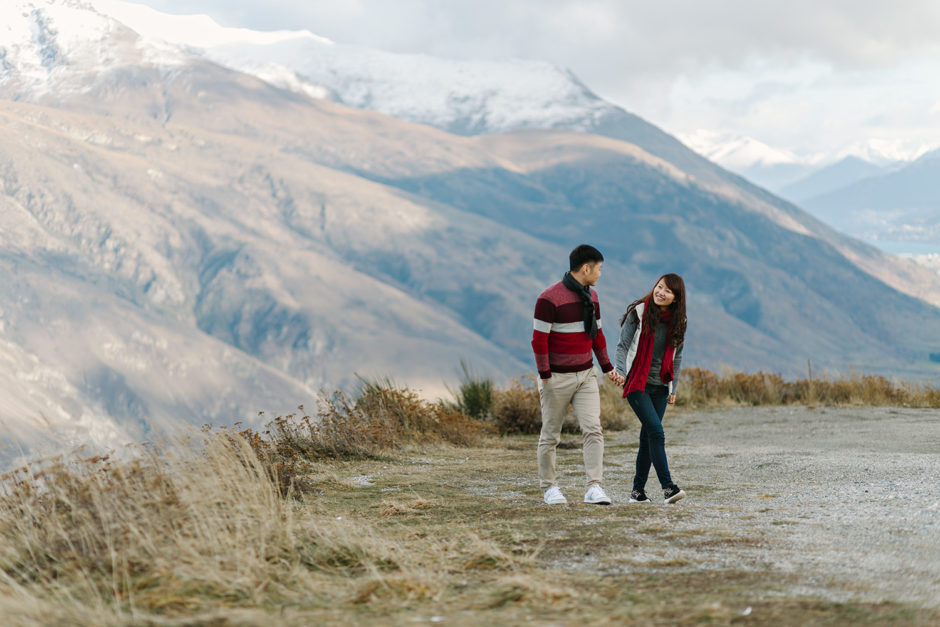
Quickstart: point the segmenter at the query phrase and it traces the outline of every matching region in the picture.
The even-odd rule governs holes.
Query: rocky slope
[[[258,421],[257,411],[282,412],[313,400],[321,388],[353,387],[358,376],[388,376],[437,396],[465,358],[478,371],[501,379],[530,370],[531,308],[540,289],[561,277],[569,248],[585,240],[601,246],[608,258],[600,289],[606,326],[613,341],[618,313],[664,271],[682,271],[690,286],[689,365],[802,373],[809,358],[816,371],[855,369],[919,377],[936,371],[927,356],[940,350],[940,311],[893,288],[905,285],[897,266],[881,266],[876,252],[821,225],[797,208],[715,167],[661,131],[624,112],[614,130],[637,141],[546,129],[468,137],[298,93],[206,60],[203,54],[139,38],[135,31],[72,0],[18,2],[7,18],[0,77],[0,345],[4,362],[0,418],[10,434],[7,456],[35,447],[88,442],[109,447],[169,425]],[[868,264],[890,278],[891,286],[860,269]]]

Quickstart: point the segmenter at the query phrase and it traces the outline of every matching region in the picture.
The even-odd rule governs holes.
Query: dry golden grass
[[[726,622],[737,616],[728,609],[756,590],[774,591],[755,602],[755,614],[779,624],[868,621],[931,624],[937,613],[899,604],[833,603],[788,597],[780,572],[698,571],[685,560],[655,557],[651,563],[618,562],[626,533],[639,533],[653,541],[670,542],[670,526],[644,524],[645,509],[572,507],[572,512],[537,507],[539,493],[531,482],[534,460],[533,436],[502,438],[486,435],[479,422],[423,402],[405,390],[369,390],[354,402],[339,396],[320,410],[321,426],[312,419],[284,418],[265,434],[225,429],[204,432],[170,446],[143,446],[127,458],[49,459],[7,473],[0,485],[0,614],[5,625],[66,624],[316,624],[409,623],[442,614],[453,624],[487,624],[591,622],[601,624]],[[599,555],[611,555],[607,571],[551,566],[583,555],[588,542]],[[736,541],[704,528],[695,538],[702,546]],[[662,594],[662,581],[683,592],[678,598]],[[380,437],[371,444],[361,431],[375,429]],[[503,499],[485,495],[502,492],[522,495]],[[627,454],[612,447],[611,456]]]
[[[698,368],[687,368],[682,370],[681,393],[678,399],[679,404],[694,406],[749,405],[830,405],[940,407],[940,387],[933,387],[928,384],[908,382],[898,383],[877,375],[854,374],[836,379],[824,378],[805,379],[786,381],[777,374],[761,372],[750,374],[729,372],[721,375]]]
[[[490,413],[491,422],[501,435],[527,434],[539,434],[541,427],[541,419],[539,395],[534,375],[528,375],[512,380],[506,388],[496,389],[493,393],[493,405]],[[627,403],[622,397],[622,390],[608,383],[605,378],[599,378],[601,406],[601,420],[603,428],[608,431],[619,431],[633,426],[636,420],[635,416]],[[569,433],[579,432],[579,427],[570,407],[563,424],[563,431]]]
[[[197,453],[194,442],[182,444],[175,454],[146,447],[130,462],[98,457],[78,460],[53,459],[20,469],[5,478],[0,509],[0,570],[9,589],[42,605],[63,603],[63,612],[77,605],[85,612],[111,612],[116,616],[129,611],[156,614],[197,611],[220,600],[231,602],[257,600],[264,591],[258,587],[257,574],[262,573],[273,582],[302,573],[299,569],[282,566],[291,547],[301,544],[308,534],[300,532],[288,503],[280,496],[253,452],[242,439],[223,434],[200,440]]]
[[[311,489],[312,461],[342,458],[370,458],[383,455],[406,444],[423,444],[444,443],[462,446],[478,445],[491,430],[490,425],[474,419],[445,404],[425,402],[413,391],[386,383],[366,383],[360,394],[353,400],[339,391],[322,404],[315,419],[305,413],[303,406],[298,407],[301,413],[276,417],[262,434],[250,428],[238,432],[267,467],[281,490],[302,492]]]
[[[764,372],[719,374],[699,368],[687,368],[682,371],[677,403],[681,406],[704,407],[739,405],[763,406],[772,405],[834,405],[940,407],[940,387],[909,382],[895,383],[881,376],[856,374],[834,379],[804,379],[786,382],[780,375]],[[533,374],[513,380],[506,387],[493,389],[493,406],[489,413],[491,423],[500,435],[538,434],[541,427],[538,390]],[[634,428],[636,417],[622,396],[622,390],[600,379],[601,419],[605,431],[617,431]],[[579,432],[577,423],[570,409],[562,429],[568,433]]]
[[[72,460],[52,459],[21,468],[5,476],[0,504],[0,604],[5,624],[119,624],[185,617],[209,620],[223,610],[273,610],[283,606],[326,607],[382,598],[393,605],[418,599],[432,599],[444,588],[438,571],[455,565],[468,570],[512,568],[514,558],[471,533],[453,534],[439,540],[420,538],[415,551],[415,538],[390,538],[375,527],[379,521],[341,514],[318,498],[308,502],[281,491],[268,463],[241,434],[222,429],[165,449],[140,448],[135,458],[123,461],[99,457]],[[378,516],[387,518],[427,512],[435,506],[432,501],[416,496],[406,500],[384,501]],[[313,464],[311,468],[319,493],[348,494],[353,487]]]
[[[492,411],[492,421],[499,433],[504,435],[523,434],[534,434],[539,432],[541,427],[541,419],[539,395],[534,376],[529,375],[512,380],[507,387],[495,390]]]

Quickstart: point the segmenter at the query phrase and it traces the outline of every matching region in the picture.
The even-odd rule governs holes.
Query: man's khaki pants
[[[589,486],[602,483],[604,442],[600,420],[600,399],[596,371],[592,368],[574,373],[553,373],[549,379],[539,379],[542,424],[537,453],[540,486],[543,491],[556,485],[556,448],[560,440],[562,425],[567,408],[570,403],[582,431],[584,464]]]

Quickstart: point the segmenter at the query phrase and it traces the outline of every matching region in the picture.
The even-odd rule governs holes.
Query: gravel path
[[[776,407],[677,412],[666,416],[667,451],[674,480],[690,495],[654,521],[671,525],[676,538],[709,535],[728,540],[714,543],[671,540],[648,555],[651,564],[659,560],[686,560],[696,568],[768,569],[797,576],[797,589],[790,592],[823,595],[837,602],[850,599],[907,601],[928,607],[940,607],[940,410],[889,408],[834,408]],[[610,459],[606,474],[607,487],[616,505],[638,507],[627,503],[632,475],[632,459]],[[610,443],[630,443],[637,434],[626,432],[612,435]],[[658,494],[654,471],[647,491]],[[646,507],[664,508],[660,498]]]

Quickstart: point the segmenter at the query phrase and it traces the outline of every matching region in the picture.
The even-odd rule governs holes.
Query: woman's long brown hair
[[[672,292],[675,300],[667,307],[673,313],[668,325],[667,330],[671,345],[675,347],[682,343],[687,326],[686,309],[686,292],[683,279],[678,274],[668,273],[658,278],[653,287],[661,280],[665,281],[666,285]],[[630,304],[620,320],[620,326],[622,327],[628,315],[635,310],[637,305],[646,302],[642,323],[644,331],[652,331],[653,323],[652,316],[647,315],[651,306],[655,306],[652,299],[653,288],[649,293]]]

